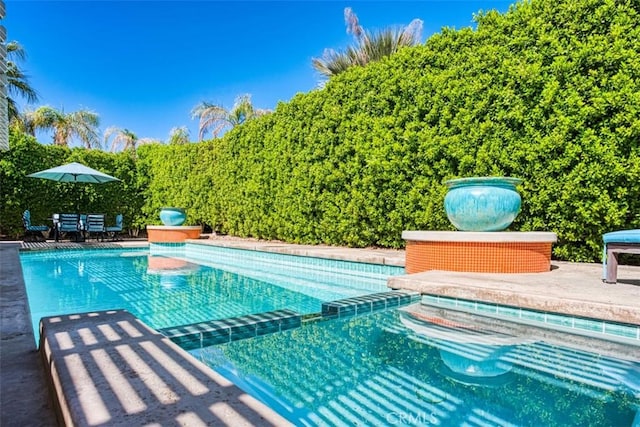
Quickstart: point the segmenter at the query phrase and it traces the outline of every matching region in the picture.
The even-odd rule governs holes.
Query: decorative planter
[[[163,224],[167,226],[180,226],[185,222],[186,218],[186,213],[183,208],[171,207],[163,207],[160,212],[160,218]]]
[[[516,185],[520,184],[522,180],[518,178],[504,177],[474,177],[450,180],[445,182],[449,189],[444,201],[445,209],[448,219],[460,231],[498,231],[506,229],[519,214],[521,203],[521,199],[516,189]]]

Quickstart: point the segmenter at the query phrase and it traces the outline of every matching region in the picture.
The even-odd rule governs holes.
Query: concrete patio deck
[[[618,275],[619,283],[606,285],[601,280],[601,266],[597,264],[581,264],[552,262],[554,269],[548,273],[503,275],[480,275],[469,273],[429,272],[393,278],[389,283],[393,287],[415,290],[425,293],[460,298],[477,299],[524,306],[577,315],[601,316],[606,319],[640,325],[640,267],[620,266]],[[56,426],[54,406],[48,393],[45,371],[36,348],[19,258],[20,242],[1,242],[0,247],[0,426]],[[299,245],[222,237],[213,237],[207,240],[201,239],[197,243],[246,249],[392,265],[404,265],[404,251],[369,249],[357,249]],[[256,421],[256,403],[246,404],[248,396],[235,387],[226,385],[222,391],[233,404],[235,417],[220,419],[215,425],[279,425],[277,415],[260,407],[260,421]],[[106,243],[116,246],[146,246],[145,242],[125,242]],[[54,247],[66,247],[66,243],[39,245],[43,248]]]
[[[598,264],[581,264],[552,261],[552,271],[540,273],[503,274],[432,271],[390,278],[389,287],[415,291],[425,294],[511,306],[580,317],[594,318],[608,321],[640,325],[640,267],[624,266],[619,269],[619,281],[615,284],[607,284],[602,281],[602,266]]]

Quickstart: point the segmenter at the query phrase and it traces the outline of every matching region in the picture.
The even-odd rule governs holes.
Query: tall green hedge
[[[189,224],[204,223],[223,233],[295,242],[358,246],[402,247],[401,231],[408,229],[452,229],[444,213],[445,179],[499,174],[521,178],[522,211],[510,230],[556,232],[560,240],[553,250],[556,258],[577,261],[598,261],[604,232],[624,228],[640,228],[640,4],[634,0],[532,0],[517,3],[506,13],[488,12],[477,15],[477,29],[446,29],[430,38],[424,46],[404,49],[390,58],[340,74],[318,89],[279,104],[274,112],[236,127],[222,138],[197,144],[141,146],[130,180],[134,222],[139,225],[156,224],[160,207],[170,205],[187,207]],[[16,184],[33,186],[37,183],[20,181]]]
[[[140,221],[145,224],[159,224],[159,212],[163,206],[188,207],[187,224],[211,224],[212,213],[211,208],[211,201],[214,194],[210,178],[211,172],[214,164],[210,161],[213,147],[212,142],[203,142],[198,144],[182,145],[163,145],[155,144],[142,146],[138,150],[137,168],[145,202],[140,214]]]
[[[360,246],[402,247],[401,232],[406,229],[450,229],[443,210],[445,179],[478,175],[508,175],[522,178],[523,209],[511,230],[549,230],[559,234],[554,256],[574,260],[598,260],[603,232],[640,226],[640,56],[637,48],[640,37],[638,2],[610,0],[550,1],[519,2],[503,15],[491,11],[477,16],[478,29],[444,30],[420,47],[406,49],[385,61],[354,69],[329,81],[324,88],[294,97],[289,103],[280,103],[273,114],[240,126],[210,147],[202,158],[210,167],[191,172],[191,164],[171,167],[190,172],[183,177],[191,186],[207,184],[208,206],[197,205],[197,217],[221,230],[233,234],[300,242]],[[172,151],[162,162],[175,159]]]

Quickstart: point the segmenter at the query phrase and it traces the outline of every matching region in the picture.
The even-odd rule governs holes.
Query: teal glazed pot
[[[162,222],[165,226],[180,226],[185,222],[186,218],[186,213],[183,208],[171,207],[163,207],[160,212],[160,218]]]
[[[520,184],[522,180],[518,178],[504,177],[473,177],[450,180],[444,183],[449,189],[444,201],[445,209],[448,219],[460,231],[500,231],[506,229],[515,219],[520,211],[521,203],[521,198],[516,189],[516,185]]]

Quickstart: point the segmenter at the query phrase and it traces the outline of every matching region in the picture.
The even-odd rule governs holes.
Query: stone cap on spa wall
[[[401,233],[404,240],[415,241],[470,242],[528,242],[532,243],[537,242],[553,243],[557,241],[557,237],[556,233],[550,232],[483,232],[461,231],[418,231],[406,230]]]

